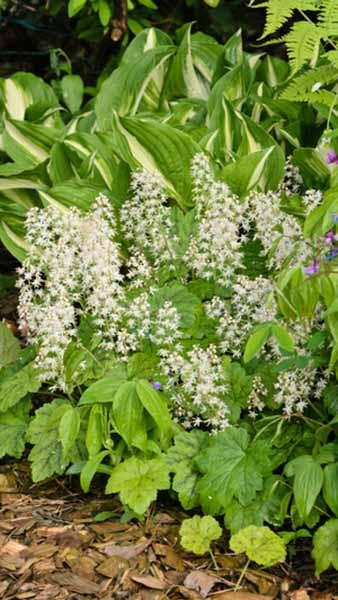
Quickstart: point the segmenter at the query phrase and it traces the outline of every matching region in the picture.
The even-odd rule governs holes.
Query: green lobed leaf
[[[141,515],[145,513],[152,501],[156,499],[158,490],[168,489],[170,485],[169,474],[169,469],[163,459],[157,458],[149,460],[133,457],[124,461],[115,467],[107,483],[106,490],[106,494],[119,493],[122,502],[138,514]]]
[[[27,441],[33,445],[29,455],[29,459],[32,466],[32,478],[34,482],[40,481],[56,474],[62,474],[71,460],[75,462],[80,459],[78,448],[75,445],[69,450],[67,458],[65,458],[62,445],[59,436],[59,430],[61,419],[71,406],[67,400],[63,399],[57,399],[52,402],[44,405],[35,412],[35,415],[28,428],[26,437]]]
[[[268,527],[265,526],[259,527],[252,525],[241,530],[230,538],[230,548],[236,553],[240,553],[245,552],[250,560],[264,566],[271,566],[286,559],[286,548],[284,540],[276,534]]]
[[[29,414],[31,407],[31,403],[25,400],[6,412],[0,414],[0,458],[2,458],[6,455],[17,458],[20,458],[25,448],[25,436],[28,425],[30,419]]]
[[[220,508],[226,506],[234,495],[244,506],[255,499],[257,492],[263,489],[263,482],[264,476],[270,474],[272,469],[269,458],[270,443],[266,441],[251,442],[247,431],[243,429],[230,428],[212,438],[210,446],[197,456],[196,464],[204,475],[197,485],[198,492],[200,493],[202,506],[209,512],[219,512]]]
[[[0,369],[18,359],[20,354],[20,345],[19,340],[15,337],[11,331],[4,322],[0,322]]]
[[[313,548],[312,555],[315,561],[316,567],[316,575],[318,576],[332,565],[334,569],[338,570],[338,519],[329,519],[315,532],[313,539]]]
[[[199,494],[196,488],[197,483],[201,476],[194,464],[194,459],[208,444],[209,437],[207,433],[199,430],[194,430],[190,432],[183,432],[176,436],[174,440],[174,445],[170,447],[165,458],[170,470],[174,475],[172,486],[174,490],[178,493],[179,501],[185,510],[189,510],[199,505]]]
[[[5,380],[0,386],[0,411],[5,412],[16,404],[29,393],[35,393],[40,389],[41,385],[37,370],[35,367],[33,361],[19,370],[11,377]]]
[[[181,545],[187,550],[199,555],[208,552],[210,549],[210,545],[212,541],[219,539],[222,534],[222,530],[215,518],[211,516],[205,516],[201,517],[197,515],[189,519],[184,519],[181,525],[179,532],[181,540]]]

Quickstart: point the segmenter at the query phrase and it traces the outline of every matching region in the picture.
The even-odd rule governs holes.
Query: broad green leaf
[[[293,490],[298,513],[303,521],[308,517],[313,507],[317,497],[323,485],[324,477],[322,468],[316,460],[310,455],[303,455],[292,460],[285,466],[285,472],[287,476],[294,476]]]
[[[294,352],[295,349],[293,340],[287,329],[277,324],[273,324],[271,327],[272,334],[276,339],[280,348],[288,352]]]
[[[4,149],[13,161],[30,163],[33,167],[45,161],[49,158],[50,150],[53,144],[61,136],[58,130],[45,127],[41,125],[12,120],[4,120],[4,130],[2,136]]]
[[[324,499],[334,514],[338,517],[338,463],[336,463],[327,465],[324,469],[324,476],[323,493]]]
[[[209,551],[211,542],[220,538],[222,534],[222,530],[215,518],[211,516],[205,516],[201,517],[197,515],[189,519],[184,519],[179,530],[181,545],[187,550],[199,555],[203,554]]]
[[[66,105],[73,114],[78,112],[82,104],[84,92],[84,85],[82,80],[79,75],[65,75],[61,81],[61,88],[63,99]]]
[[[244,356],[244,362],[246,363],[250,361],[260,351],[267,341],[271,333],[271,324],[267,324],[260,327],[250,335],[245,347]]]
[[[160,393],[154,389],[148,381],[144,380],[141,380],[136,383],[136,392],[138,397],[146,411],[148,412],[155,422],[161,433],[165,436],[169,433],[172,427],[172,422],[166,401]],[[116,401],[114,400],[114,406]]]
[[[207,507],[209,512],[217,512],[235,496],[244,506],[254,500],[257,492],[263,489],[263,479],[266,474],[270,474],[272,469],[268,453],[269,444],[264,441],[257,441],[251,444],[248,433],[243,429],[229,428],[211,439],[210,446],[199,454],[196,459],[196,464],[204,475],[197,485],[197,489],[201,496],[202,507]]]
[[[265,149],[254,152],[242,157],[223,168],[221,175],[222,179],[226,181],[233,191],[240,196],[256,188],[264,191],[276,189],[283,176],[284,168],[284,158],[283,153],[279,147],[275,146],[271,146]]]
[[[80,427],[80,415],[78,409],[74,407],[69,407],[69,409],[63,414],[59,424],[59,438],[61,442],[63,449],[64,455],[66,458],[69,451],[75,442],[79,433]]]
[[[88,453],[90,459],[98,454],[101,449],[104,439],[103,440],[104,432],[103,425],[104,421],[104,417],[103,408],[102,404],[95,404],[90,410],[85,440]]]
[[[34,363],[29,363],[17,372],[11,377],[5,380],[0,386],[0,411],[5,412],[16,404],[29,393],[35,393],[40,389],[41,385],[37,370],[34,365]]]
[[[245,552],[250,560],[264,566],[271,566],[286,559],[286,548],[284,540],[276,534],[268,527],[265,526],[259,527],[252,525],[241,530],[237,533],[231,536],[230,541],[230,548],[236,553],[240,553]]]
[[[196,488],[197,483],[201,475],[194,464],[194,458],[208,445],[208,433],[198,430],[194,430],[190,433],[184,432],[175,437],[173,446],[169,448],[165,459],[174,475],[172,486],[174,490],[178,493],[179,500],[185,510],[189,510],[199,505],[199,494]]]
[[[15,337],[11,331],[4,322],[0,322],[0,369],[18,359],[20,355],[20,345],[19,340]]]
[[[57,399],[52,402],[44,405],[35,412],[35,415],[29,426],[26,437],[28,442],[34,445],[29,455],[29,459],[32,464],[32,478],[34,482],[40,481],[49,477],[55,474],[62,474],[71,460],[75,462],[80,459],[78,448],[74,445],[68,453],[67,459],[64,456],[63,448],[59,436],[59,430],[60,422],[63,416],[69,409],[70,405],[68,401],[64,399]]]
[[[124,461],[115,467],[108,481],[106,488],[106,494],[119,493],[122,502],[138,514],[141,515],[145,513],[152,501],[156,499],[158,490],[168,489],[170,484],[168,468],[163,459],[159,458],[148,460],[133,457]]]
[[[86,4],[88,0],[69,0],[68,7],[68,16],[71,17],[75,16]]]
[[[87,404],[106,403],[112,403],[114,398],[115,394],[121,385],[126,380],[126,376],[122,370],[119,372],[117,372],[115,376],[111,377],[105,377],[89,386],[82,395],[79,402],[79,406]]]
[[[332,565],[334,569],[338,570],[338,519],[329,519],[315,532],[313,539],[313,546],[312,557],[314,558],[316,567],[316,575],[318,576]]]
[[[29,413],[31,407],[31,403],[27,401],[22,401],[20,404],[4,413],[0,413],[0,458],[2,458],[6,455],[11,456],[16,458],[20,458],[25,448],[25,436],[29,421],[30,420]]]
[[[128,381],[121,384],[114,397],[111,414],[113,423],[116,430],[124,440],[128,446],[142,447],[146,440],[146,425],[144,417],[144,411],[137,392],[135,382]]]
[[[80,476],[80,483],[82,490],[86,493],[89,491],[91,482],[93,478],[98,471],[98,469],[102,462],[105,457],[109,455],[109,451],[103,451],[91,457],[85,464],[82,468]]]

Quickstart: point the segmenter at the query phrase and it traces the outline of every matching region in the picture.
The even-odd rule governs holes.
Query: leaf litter
[[[256,569],[254,564],[247,570],[239,588],[236,584],[246,561],[245,555],[232,555],[223,549],[228,547],[224,539],[214,543],[213,550],[216,566],[209,555],[197,556],[184,550],[179,543],[179,527],[185,514],[174,506],[153,505],[144,523],[120,521],[124,510],[117,500],[98,495],[86,496],[82,493],[68,488],[68,480],[48,482],[37,486],[30,484],[24,463],[3,467],[0,476],[0,599],[9,600],[96,600],[177,600],[181,599],[198,600],[209,598],[216,600],[338,600],[337,584],[329,573],[326,579],[311,576],[311,566],[306,570],[287,564],[267,570]],[[95,516],[105,511],[113,511],[113,515],[107,521],[97,522]]]

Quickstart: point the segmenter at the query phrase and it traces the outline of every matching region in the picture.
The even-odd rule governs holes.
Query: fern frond
[[[333,50],[328,52],[323,56],[326,58],[330,61],[330,63],[338,69],[338,50]]]
[[[287,51],[292,69],[293,73],[297,72],[302,66],[308,62],[314,62],[317,57],[322,36],[322,30],[314,24],[306,21],[302,21],[294,24],[293,28],[291,30],[284,38],[287,47]]]
[[[270,0],[266,5],[267,9],[266,14],[266,21],[264,31],[262,37],[265,37],[274,33],[290,18],[292,17],[293,12],[297,7],[297,0]]]
[[[307,96],[307,101],[313,103],[311,104],[317,103],[322,104],[330,108],[337,104],[337,95],[330,91],[324,89],[313,92],[310,92]]]
[[[303,102],[309,100],[309,94],[325,91],[325,90],[318,89],[334,83],[338,80],[338,70],[332,65],[323,65],[315,69],[309,70],[293,79],[286,89],[281,94],[280,98],[284,100]]]
[[[318,17],[318,21],[325,34],[326,39],[333,36],[338,36],[338,4],[337,0],[323,0],[321,8]]]

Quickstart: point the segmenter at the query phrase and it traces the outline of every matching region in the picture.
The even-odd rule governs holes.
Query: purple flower
[[[335,233],[332,231],[330,231],[325,234],[325,242],[328,244],[332,244],[335,240]]]
[[[335,259],[338,255],[338,248],[332,248],[325,256],[325,260],[330,261]]]
[[[332,214],[332,221],[336,223],[338,223],[338,215],[337,213],[333,213],[335,214]]]
[[[150,382],[152,386],[155,390],[160,390],[161,388],[161,383],[157,381],[152,381]]]
[[[327,155],[326,160],[327,164],[338,164],[338,154],[331,150],[327,152]]]
[[[304,273],[308,275],[312,275],[316,274],[319,270],[319,263],[316,258],[313,262],[308,268],[307,266],[304,270]]]

